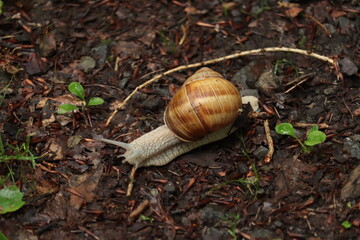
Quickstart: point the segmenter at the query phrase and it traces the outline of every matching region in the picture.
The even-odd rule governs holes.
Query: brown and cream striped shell
[[[241,111],[242,103],[240,93],[232,83],[224,79],[222,75],[206,67],[199,70],[187,79],[179,90],[174,96],[168,105],[165,111],[164,118],[165,123],[172,132],[180,139],[187,142],[199,140],[208,134],[224,127],[235,121]]]

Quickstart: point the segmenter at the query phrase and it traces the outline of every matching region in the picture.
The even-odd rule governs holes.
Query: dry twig
[[[147,209],[150,203],[149,200],[146,199],[137,206],[139,207],[137,207],[129,214],[128,219],[128,220],[130,223],[136,218],[145,210]]]
[[[318,20],[314,17],[310,15],[306,14],[305,13],[305,17],[309,18],[310,19],[320,26],[324,31],[327,36],[330,37],[331,37],[331,34],[329,30]]]
[[[304,128],[306,128],[311,127],[316,124],[314,123],[307,123],[295,122],[291,124],[295,127]],[[324,123],[315,123],[319,126],[319,130],[320,129],[328,128],[329,126],[328,124]]]
[[[136,169],[137,168],[133,167],[130,174],[129,178],[129,182],[127,190],[126,196],[131,196],[132,189],[133,189],[135,178]]]
[[[268,144],[269,150],[267,154],[264,159],[265,163],[269,163],[271,160],[274,152],[274,148],[273,141],[271,135],[271,131],[269,127],[269,123],[267,119],[264,122],[264,126],[266,137]]]
[[[169,70],[161,74],[157,75],[151,79],[140,85],[135,88],[124,101],[117,106],[116,110],[114,110],[110,117],[107,119],[106,126],[108,126],[111,121],[116,114],[131,98],[137,92],[141,89],[150,84],[165,76],[175,72],[187,69],[203,66],[220,62],[236,58],[247,55],[251,55],[262,54],[266,52],[289,52],[296,53],[316,58],[323,61],[327,62],[335,66],[335,69],[338,69],[337,62],[333,59],[326,56],[321,55],[304,50],[300,49],[283,47],[268,47],[270,48],[265,48],[243,51],[239,52],[219,58],[209,60],[197,63],[186,65],[180,66]]]

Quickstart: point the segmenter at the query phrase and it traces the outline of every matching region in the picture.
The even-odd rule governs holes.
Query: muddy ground
[[[30,136],[30,150],[37,157],[35,169],[26,161],[13,160],[0,163],[0,172],[3,180],[12,169],[15,177],[6,179],[0,187],[16,184],[23,193],[26,204],[17,211],[0,215],[0,231],[9,239],[360,239],[360,90],[360,9],[358,0],[308,1],[295,1],[291,3],[270,0],[228,1],[209,0],[193,1],[96,1],[37,0],[33,1],[5,1],[0,19],[1,46],[0,113],[0,128],[3,141],[12,146],[20,145]],[[219,72],[245,94],[259,96],[260,107],[257,118],[243,117],[240,130],[223,140],[196,149],[163,166],[138,169],[131,197],[126,196],[131,166],[118,157],[124,150],[92,140],[97,134],[128,143],[163,124],[162,118],[165,107],[182,82],[198,68],[187,69],[166,76],[140,90],[115,116],[107,127],[106,122],[114,110],[138,85],[167,70],[180,66],[226,56],[235,52],[266,47],[288,47],[302,49],[335,59],[336,65],[303,54],[278,52],[264,53],[220,62],[207,66]],[[285,122],[293,123],[299,138],[305,140],[307,130],[314,124],[318,124],[327,137],[326,141],[313,147],[310,153],[305,153],[297,141],[290,137],[277,134],[274,129],[276,125]],[[87,97],[102,97],[106,103],[81,111],[61,115],[57,113],[59,104],[80,102],[68,90],[69,82],[79,82],[84,86]],[[264,121],[269,121],[275,152],[269,162],[264,160],[269,148],[264,129]],[[6,145],[4,154],[11,155],[15,152]]]

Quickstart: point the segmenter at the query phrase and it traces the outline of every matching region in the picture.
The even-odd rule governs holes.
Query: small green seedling
[[[340,224],[346,229],[352,228],[351,227],[352,225],[349,221],[345,220],[347,221],[344,221]]]
[[[326,140],[326,136],[324,132],[318,130],[318,125],[315,125],[310,129],[307,137],[303,144],[295,134],[295,131],[291,123],[283,123],[279,124],[275,127],[276,132],[283,135],[288,135],[294,137],[299,143],[302,147],[304,151],[304,152],[309,153],[310,149],[306,146],[313,146],[321,143],[325,141]]]
[[[30,137],[28,136],[25,142],[20,145],[14,145],[16,146],[8,145],[9,144],[4,145],[1,134],[0,137],[0,163],[4,163],[7,167],[9,172],[8,173],[4,179],[4,177],[0,175],[0,186],[4,184],[3,183],[9,176],[15,183],[15,174],[11,167],[10,161],[14,160],[21,161],[28,161],[32,166],[34,169],[36,166],[36,161],[39,157],[34,156],[34,155],[30,150]],[[8,151],[12,151],[13,153],[9,155],[10,154],[7,154]]]
[[[274,71],[273,71],[275,76],[277,76],[279,72],[279,67],[283,65],[287,64],[294,68],[296,75],[297,78],[299,75],[299,71],[297,67],[291,62],[285,59],[281,59],[283,60],[277,60],[274,66]]]
[[[155,218],[144,216],[146,215],[140,215],[140,216],[142,220],[150,223],[151,225],[153,223],[154,219]]]
[[[92,126],[91,120],[87,107],[91,106],[100,105],[104,103],[104,99],[97,97],[93,97],[88,100],[90,101],[86,101],[84,88],[83,87],[80,83],[76,82],[73,82],[69,84],[68,89],[70,92],[82,100],[83,104],[81,106],[81,112],[84,116],[85,120],[86,120],[88,125]],[[64,114],[70,112],[74,110],[79,109],[76,105],[70,104],[63,104],[59,106],[57,113],[60,114]]]
[[[4,144],[0,134],[0,163],[2,167],[3,163],[8,169],[8,173],[4,176],[0,174],[0,188],[2,188],[0,191],[0,214],[2,214],[15,211],[22,207],[25,203],[22,199],[23,198],[23,194],[16,185],[12,185],[8,187],[5,186],[5,182],[9,179],[15,182],[15,173],[12,168],[13,161],[29,161],[34,169],[36,166],[36,161],[37,157],[30,151],[30,136],[28,136],[25,142],[20,145],[13,146],[8,144]],[[7,152],[11,152],[13,154],[7,154]],[[0,231],[0,240],[2,240],[1,235]]]
[[[68,89],[70,92],[79,98],[83,101],[84,101],[84,107],[99,105],[103,104],[104,102],[105,101],[101,98],[97,97],[89,98],[91,99],[87,102],[86,103],[85,92],[83,87],[80,83],[76,82],[73,82],[69,84]],[[76,109],[80,109],[78,107],[72,104],[63,104],[59,106],[58,113],[60,114],[64,114],[72,111]]]
[[[233,214],[235,213],[229,213],[231,214],[227,214],[224,216],[219,218],[221,219],[227,223],[228,227],[228,231],[229,235],[234,239],[232,240],[236,240],[238,239],[236,235],[237,229],[237,225],[239,224],[240,220],[240,215],[239,213]]]
[[[14,186],[6,187],[0,190],[0,214],[4,214],[8,212],[13,212],[17,210],[22,207],[25,203],[22,199],[23,197],[23,193],[16,187],[18,186],[12,185]]]

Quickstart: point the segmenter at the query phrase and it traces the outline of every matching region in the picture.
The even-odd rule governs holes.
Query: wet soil
[[[88,1],[37,0],[33,1],[5,1],[0,19],[1,46],[0,77],[0,128],[3,141],[12,146],[23,143],[30,136],[30,151],[38,157],[35,169],[25,161],[11,160],[0,164],[0,173],[4,179],[10,167],[15,174],[14,179],[8,178],[1,187],[16,184],[24,194],[25,205],[17,211],[0,215],[0,231],[9,239],[278,239],[360,239],[360,90],[360,9],[358,1],[297,1],[290,3],[275,1],[141,1]],[[116,114],[107,127],[105,123],[113,111],[135,88],[155,75],[176,67],[225,56],[238,51],[281,46],[303,49],[332,58],[338,63],[337,67],[321,60],[300,54],[279,52],[263,53],[220,62],[209,66],[229,80],[243,93],[259,96],[260,106],[257,118],[243,117],[240,130],[225,139],[196,149],[163,166],[138,169],[131,196],[126,196],[131,166],[118,157],[124,150],[92,140],[98,135],[128,143],[163,124],[162,118],[165,107],[182,82],[197,69],[188,69],[168,75],[138,91],[127,105]],[[328,137],[324,143],[315,146],[306,154],[297,141],[288,136],[275,133],[275,126],[283,122],[292,122],[301,141],[305,140],[307,130],[316,123]],[[84,86],[87,97],[102,97],[106,102],[102,105],[90,107],[86,110],[62,115],[57,113],[59,104],[80,102],[68,90],[69,82],[79,82]],[[269,162],[264,160],[269,148],[264,129],[264,121],[269,121],[275,152]],[[13,154],[11,147],[6,149],[6,154]]]

